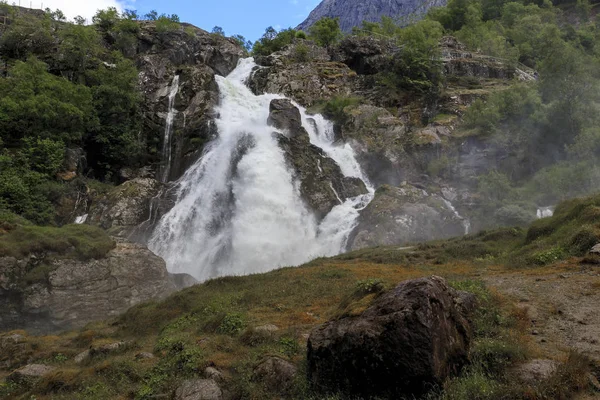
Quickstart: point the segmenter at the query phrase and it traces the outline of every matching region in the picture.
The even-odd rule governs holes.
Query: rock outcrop
[[[0,327],[4,330],[25,329],[35,332],[50,332],[80,327],[91,321],[113,317],[142,302],[165,297],[175,290],[166,268],[165,262],[143,246],[126,242],[120,242],[102,259],[86,261],[71,259],[47,257],[43,254],[33,254],[23,259],[8,257],[0,258]],[[22,283],[27,278],[27,284]]]
[[[466,221],[460,218],[443,197],[428,193],[424,190],[407,184],[400,187],[385,185],[378,189],[374,199],[361,213],[358,224],[351,236],[349,242],[349,248],[353,250],[380,245],[396,245],[459,236],[464,234]]]
[[[364,398],[401,398],[421,395],[434,385],[442,383],[446,378],[457,374],[467,361],[471,337],[471,327],[467,319],[474,305],[473,296],[451,289],[443,278],[432,277],[406,281],[377,299],[362,315],[334,320],[314,329],[311,333],[308,343],[308,378],[313,389],[323,392],[341,392]]]
[[[204,144],[215,135],[214,118],[214,109],[218,102],[219,96],[215,75],[227,76],[236,66],[238,61],[244,54],[244,49],[235,41],[219,35],[215,35],[187,24],[176,30],[168,32],[157,32],[155,22],[142,22],[137,44],[124,52],[135,58],[140,72],[140,84],[144,96],[143,109],[143,131],[148,153],[160,155],[166,123],[169,101],[169,92],[175,76],[179,76],[179,88],[174,102],[175,114],[172,133],[172,163],[168,180],[177,179],[201,154]],[[156,159],[148,160],[156,165],[164,160]]]
[[[295,172],[295,177],[300,183],[300,192],[304,200],[319,220],[326,216],[336,205],[345,200],[368,192],[364,183],[359,178],[344,177],[340,168],[334,160],[330,158],[318,147],[310,144],[309,135],[302,125],[299,110],[288,100],[273,100],[271,104],[271,113],[268,122],[275,128],[282,130],[284,134],[277,134],[278,141],[285,154],[287,161]]]
[[[13,372],[7,377],[7,381],[13,382],[19,385],[30,386],[32,385],[45,376],[52,372],[57,368],[51,366],[40,364],[29,364]]]
[[[297,29],[308,31],[316,22],[325,17],[340,19],[340,27],[345,32],[350,32],[352,28],[361,26],[363,21],[372,22],[379,22],[383,16],[391,17],[400,20],[411,20],[418,19],[427,12],[428,8],[444,6],[447,2],[444,0],[434,0],[424,2],[413,0],[324,0],[310,13],[308,18],[297,27]]]
[[[308,107],[314,105],[318,100],[330,98],[336,96],[348,96],[357,90],[358,79],[357,74],[341,62],[332,61],[328,53],[318,49],[314,44],[304,41],[299,41],[282,50],[267,57],[257,58],[257,63],[263,67],[254,72],[250,80],[249,86],[255,94],[278,93],[293,99],[303,106]],[[302,46],[307,49],[309,54],[315,54],[304,59],[300,58],[296,55]]]
[[[153,199],[157,198],[161,190],[162,186],[156,179],[145,177],[147,178],[136,178],[125,183],[115,188],[105,195],[93,201],[89,211],[89,215],[85,222],[103,228],[115,236],[124,237],[128,237],[135,232],[136,228],[145,221],[150,219],[150,210]],[[158,206],[161,202],[156,199],[154,204]]]

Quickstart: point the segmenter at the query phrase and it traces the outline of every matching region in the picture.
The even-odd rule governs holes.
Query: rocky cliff
[[[340,18],[340,26],[343,31],[347,32],[351,31],[353,27],[357,27],[361,25],[363,21],[372,22],[379,22],[384,15],[399,20],[406,20],[418,18],[426,12],[429,8],[433,7],[444,6],[447,0],[428,0],[424,1],[412,0],[370,0],[366,1],[354,0],[324,0],[312,11],[307,19],[299,25],[297,29],[308,31],[312,25],[324,17],[336,18]]]
[[[117,316],[137,304],[144,302],[163,298],[175,291],[175,286],[167,271],[165,262],[141,245],[119,241],[115,248],[102,257],[86,260],[60,256],[46,252],[35,252],[23,257],[0,257],[0,330],[26,329],[32,332],[51,332],[81,327],[89,322]]]

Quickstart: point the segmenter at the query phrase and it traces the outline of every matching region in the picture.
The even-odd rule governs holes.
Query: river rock
[[[174,400],[220,400],[223,398],[223,394],[217,383],[211,379],[196,379],[185,381],[180,387],[176,389]]]
[[[104,258],[85,261],[74,259],[57,259],[47,260],[50,269],[45,280],[23,287],[18,278],[25,276],[34,266],[44,262],[40,256],[31,255],[23,259],[0,258],[0,325],[5,329],[26,329],[35,332],[51,332],[81,327],[90,322],[117,316],[136,304],[165,297],[176,290],[169,276],[164,261],[150,251],[144,246],[120,240],[116,245]]]
[[[356,250],[367,247],[386,245],[395,245],[439,239],[463,235],[466,229],[465,225],[466,221],[459,217],[442,197],[437,195],[430,195],[425,190],[406,184],[399,187],[384,185],[377,190],[374,200],[361,212],[357,226],[350,236],[349,243],[349,249]]]
[[[380,297],[361,315],[334,320],[316,328],[311,332],[308,344],[308,378],[313,389],[323,392],[334,392],[339,391],[359,397],[401,398],[421,395],[434,385],[443,383],[445,379],[458,373],[468,360],[468,353],[471,340],[471,330],[466,309],[457,303],[467,304],[463,298],[474,295],[462,294],[449,287],[444,278],[434,277],[405,281]]]
[[[29,364],[15,371],[8,376],[6,380],[22,385],[31,385],[43,377],[55,370],[55,367],[39,364]]]
[[[255,369],[253,375],[255,380],[262,382],[264,386],[278,393],[286,393],[292,386],[297,374],[297,367],[293,364],[287,361],[277,357],[270,357],[259,364]]]

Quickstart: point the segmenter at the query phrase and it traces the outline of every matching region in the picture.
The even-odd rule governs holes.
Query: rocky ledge
[[[0,258],[0,330],[25,329],[35,333],[56,331],[80,327],[92,321],[109,318],[120,314],[136,304],[165,297],[175,291],[175,286],[167,271],[165,262],[142,245],[121,241],[103,258],[86,261],[64,258],[47,258],[42,254],[33,254],[21,259],[10,257]]]

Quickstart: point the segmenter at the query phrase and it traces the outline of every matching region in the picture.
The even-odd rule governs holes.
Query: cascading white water
[[[180,78],[177,74],[173,79],[173,80],[169,88],[168,97],[168,111],[166,121],[161,155],[162,155],[161,161],[162,163],[160,177],[161,182],[167,182],[169,178],[172,158],[172,145],[171,141],[172,137],[172,131],[174,119],[177,112],[175,108],[175,100],[179,90],[179,82]]]
[[[267,124],[270,102],[282,96],[271,94],[256,96],[246,87],[245,82],[256,65],[252,58],[241,60],[238,66],[227,78],[217,77],[221,95],[217,124],[219,137],[208,145],[202,158],[185,173],[178,183],[176,205],[159,222],[149,243],[150,248],[165,259],[171,272],[188,273],[202,281],[213,277],[265,272],[283,266],[299,265],[316,257],[335,255],[344,249],[348,236],[356,224],[359,211],[369,203],[373,196],[372,187],[369,194],[350,199],[337,206],[318,224],[312,213],[307,209],[300,196],[298,185],[273,134],[274,128]],[[303,125],[309,133],[310,140],[339,164],[343,175],[362,178],[368,184],[350,146],[334,146],[331,125],[320,116],[308,116],[301,107]]]
[[[541,207],[537,209],[537,218],[539,219],[551,217],[555,214],[554,213],[555,207],[554,206],[551,206],[547,207]]]
[[[442,199],[445,204],[449,210],[453,212],[457,219],[461,220],[464,228],[464,234],[468,236],[471,232],[471,223],[469,219],[462,217],[456,209],[451,202],[446,199]]]

